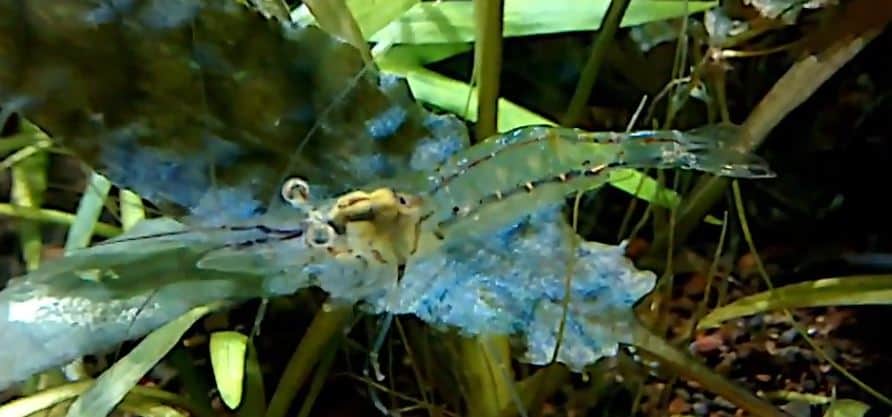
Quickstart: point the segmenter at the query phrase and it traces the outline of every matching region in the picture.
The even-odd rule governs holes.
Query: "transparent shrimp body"
[[[735,125],[718,124],[688,131],[668,130],[628,132],[587,132],[576,129],[540,126],[519,128],[491,138],[465,151],[459,153],[429,173],[420,191],[428,205],[429,220],[425,228],[441,235],[459,236],[504,227],[541,207],[559,202],[574,192],[594,189],[604,184],[615,175],[622,175],[624,170],[632,168],[663,168],[697,170],[719,175],[743,178],[769,178],[775,175],[761,158],[734,148],[742,131]]]

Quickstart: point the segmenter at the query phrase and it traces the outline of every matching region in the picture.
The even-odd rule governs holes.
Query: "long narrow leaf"
[[[79,203],[75,220],[70,228],[65,245],[66,252],[85,247],[88,245],[93,234],[100,215],[103,209],[105,200],[110,190],[111,184],[106,178],[94,172],[91,176],[86,189]]]
[[[128,230],[144,219],[145,219],[145,208],[139,195],[131,191],[121,189],[119,195],[120,201],[119,205],[121,214],[121,221],[123,229]]]
[[[71,225],[77,222],[76,216],[69,213],[57,210],[42,208],[37,208],[15,205],[4,203],[0,203],[0,215],[57,224]],[[94,233],[99,236],[106,237],[112,237],[117,236],[121,233],[121,229],[115,226],[105,223],[97,223],[94,228]]]
[[[139,345],[100,376],[93,387],[78,398],[69,410],[67,417],[96,417],[108,415],[130,390],[177,342],[182,336],[196,321],[209,312],[221,307],[223,303],[212,303],[193,309],[155,331],[145,338]]]
[[[95,382],[88,380],[54,387],[26,397],[21,398],[0,406],[0,417],[18,417],[31,416],[38,412],[49,408],[64,401],[72,399],[86,390]]]
[[[718,326],[721,322],[735,318],[785,308],[802,308],[841,305],[892,305],[892,275],[867,275],[830,278],[790,285],[740,299],[735,302],[713,310],[700,321],[698,328],[708,328]]]
[[[39,150],[28,158],[15,165],[12,169],[12,180],[11,200],[16,204],[21,206],[38,208],[43,204],[44,196],[47,186],[47,179],[46,170],[48,159],[45,151]],[[18,233],[23,256],[28,270],[33,270],[37,268],[40,262],[43,245],[39,223],[31,221],[26,221],[18,224]]]

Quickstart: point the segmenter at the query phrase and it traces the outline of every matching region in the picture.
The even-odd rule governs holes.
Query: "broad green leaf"
[[[399,75],[406,78],[415,97],[420,100],[429,103],[466,120],[475,121],[476,117],[477,90],[466,83],[452,79],[427,69],[382,57],[379,63],[383,71]],[[555,123],[505,99],[499,99],[499,108],[498,130],[503,132],[517,127],[533,125],[546,125],[557,126]]]
[[[624,169],[611,172],[610,184],[614,187],[636,197],[665,208],[674,208],[680,203],[681,197],[674,191],[663,186],[655,179],[633,169]]]
[[[866,275],[830,278],[795,284],[760,293],[740,299],[732,303],[713,310],[699,322],[698,328],[708,328],[718,326],[721,322],[735,318],[785,308],[802,308],[841,305],[885,305],[892,304],[892,275]]]
[[[387,60],[417,67],[443,60],[452,56],[472,50],[472,44],[466,43],[443,43],[441,44],[415,45],[406,44],[394,46],[390,48],[383,54],[377,57],[376,60]]]
[[[150,334],[129,353],[107,370],[96,380],[96,384],[75,401],[69,410],[67,417],[94,417],[107,416],[130,390],[177,343],[185,332],[199,319],[209,312],[221,307],[224,303],[213,303],[197,307],[161,327]]]
[[[121,221],[123,229],[128,230],[145,218],[145,212],[143,203],[139,195],[133,192],[126,190],[121,190],[119,194],[120,201]]]
[[[346,3],[351,13],[358,24],[362,33],[367,39],[392,22],[401,15],[419,3],[419,0],[347,0]],[[306,5],[302,4],[292,12],[291,16],[292,20],[301,24],[315,24],[316,20]]]
[[[834,401],[827,410],[823,417],[861,417],[865,415],[870,407],[866,404],[859,401],[848,399],[839,399]]]
[[[309,8],[316,20],[317,25],[327,32],[345,41],[357,49],[363,57],[365,61],[371,60],[371,56],[368,43],[365,41],[362,29],[348,8],[345,0],[305,0],[304,5]]]
[[[237,408],[241,402],[245,378],[246,353],[248,337],[236,331],[222,331],[214,332],[211,336],[209,345],[211,362],[216,384],[224,403],[231,409]]]
[[[419,3],[371,37],[371,41],[397,44],[406,43],[415,44],[472,42],[475,36],[473,12],[473,3],[469,1],[440,1]],[[610,0],[504,0],[504,36],[509,37],[598,30],[609,5]],[[717,5],[714,1],[633,0],[628,7],[620,26],[627,27],[655,21],[681,17],[690,14],[704,11]]]

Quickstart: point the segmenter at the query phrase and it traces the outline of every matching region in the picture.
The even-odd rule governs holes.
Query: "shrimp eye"
[[[413,199],[411,195],[401,194],[403,193],[398,193],[396,194],[399,204],[406,207],[409,207],[417,203],[415,199]]]
[[[329,245],[334,239],[336,235],[336,232],[332,226],[322,223],[315,223],[310,226],[306,235],[306,242],[312,247],[324,247]]]
[[[282,198],[292,206],[297,207],[303,206],[309,199],[309,186],[306,181],[298,177],[293,177],[286,180],[283,184],[281,190]]]

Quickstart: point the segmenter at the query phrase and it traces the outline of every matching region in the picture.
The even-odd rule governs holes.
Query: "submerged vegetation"
[[[53,364],[24,382],[0,389],[0,416],[57,415],[215,416],[406,415],[529,416],[580,415],[767,416],[860,415],[892,409],[889,345],[881,336],[892,299],[892,223],[882,200],[892,148],[886,119],[892,109],[888,58],[892,4],[878,1],[462,0],[310,1],[300,4],[261,0],[244,3],[272,21],[244,18],[243,10],[201,20],[202,42],[249,32],[256,42],[231,51],[188,50],[205,69],[201,83],[181,85],[165,48],[126,51],[126,56],[160,57],[150,62],[78,61],[87,88],[65,84],[44,109],[33,111],[12,92],[33,88],[19,74],[52,74],[71,52],[48,58],[21,51],[78,27],[46,28],[46,40],[23,29],[13,15],[0,16],[0,148],[4,190],[2,277],[28,276],[34,289],[10,278],[0,300],[0,364]],[[263,212],[271,223],[246,223],[203,198],[174,196],[182,171],[134,157],[113,167],[103,150],[115,140],[77,140],[96,126],[78,122],[81,95],[105,99],[106,113],[150,122],[149,148],[181,150],[178,161],[214,171],[205,188],[232,186],[214,197],[229,204],[250,176],[253,199],[285,196],[289,218],[273,217],[275,204],[236,202],[242,212]],[[145,291],[148,300],[83,315],[114,328],[46,318],[51,334],[15,332],[13,302],[26,293],[36,299],[44,288],[88,295]],[[399,275],[404,290],[413,281],[421,305],[455,267],[450,308],[399,304],[344,283],[383,283]],[[300,285],[271,276],[355,245],[351,232],[375,242],[344,266],[307,273]],[[180,128],[204,123],[223,137],[232,133],[252,155],[217,173],[216,148],[192,140],[208,132]],[[167,94],[189,102],[197,85],[221,90],[201,97],[228,119],[163,106]],[[234,61],[265,76],[242,96],[215,71]],[[146,0],[159,28],[183,18],[186,5]],[[530,319],[499,298],[506,292],[526,301],[564,307]],[[526,300],[523,285],[485,272],[493,265],[555,293]],[[100,48],[101,30],[73,43],[102,57],[121,57],[122,50]],[[306,68],[306,93],[287,83],[293,67],[269,68],[270,61]],[[304,113],[275,118],[296,102],[309,106],[311,126],[288,130]],[[50,1],[27,5],[51,22],[69,10]],[[298,42],[296,32],[276,32],[277,20],[321,28]],[[376,111],[392,101],[407,109],[395,128]],[[404,103],[406,92],[432,114],[454,115],[469,127],[467,137],[457,125]],[[560,346],[599,359],[580,370]],[[122,94],[140,91],[146,73],[157,75],[152,97]],[[734,127],[726,137],[691,134],[704,126]],[[155,320],[156,299],[183,311]],[[308,182],[276,182],[297,165]],[[426,250],[447,267],[411,263]],[[555,354],[545,363],[530,359],[536,346]],[[568,339],[548,339],[542,316]],[[271,240],[281,244],[289,258],[261,248]],[[0,10],[19,10],[20,0],[0,0]],[[139,68],[141,79],[120,76],[121,68]],[[549,203],[566,198],[562,213],[548,212]],[[495,330],[519,325],[520,339]],[[113,182],[125,176],[141,196]],[[205,222],[192,230],[185,211]],[[50,284],[63,274],[80,284]],[[445,252],[466,240],[477,246]],[[238,282],[225,290],[206,283]],[[357,117],[367,137],[356,138]],[[306,215],[299,228],[287,220]],[[366,182],[395,192],[372,191]],[[430,136],[409,129],[424,125]],[[497,281],[488,288],[473,279]],[[83,344],[103,351],[78,351]]]

